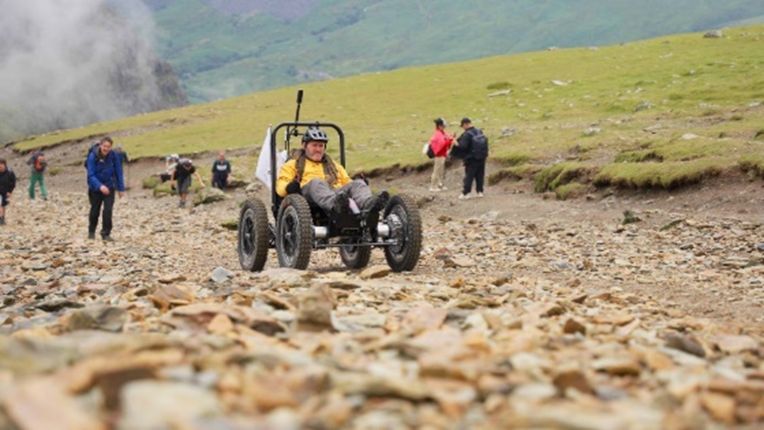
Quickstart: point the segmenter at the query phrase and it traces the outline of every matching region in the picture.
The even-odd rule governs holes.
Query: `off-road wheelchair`
[[[341,259],[345,266],[351,269],[363,268],[369,263],[372,247],[382,248],[388,264],[394,272],[413,270],[418,261],[421,249],[422,231],[420,214],[412,197],[401,194],[391,196],[384,208],[378,212],[336,214],[328,213],[317,206],[312,205],[299,193],[289,194],[282,198],[276,193],[277,167],[277,137],[280,131],[285,131],[284,148],[288,154],[290,150],[289,137],[301,135],[300,128],[315,127],[334,130],[338,138],[338,148],[341,166],[346,167],[344,132],[334,123],[318,122],[299,122],[299,115],[302,93],[300,89],[297,99],[297,114],[294,122],[284,122],[274,128],[270,138],[271,209],[275,223],[270,222],[265,204],[259,198],[249,198],[242,205],[238,225],[238,256],[242,268],[251,271],[261,271],[266,263],[269,249],[275,248],[280,266],[298,269],[307,269],[313,249],[338,248]]]

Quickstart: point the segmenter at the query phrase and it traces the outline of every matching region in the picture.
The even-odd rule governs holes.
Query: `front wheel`
[[[276,233],[276,248],[280,266],[303,270],[308,266],[312,249],[313,231],[311,211],[308,203],[305,198],[298,194],[289,194],[282,202],[278,214]]]
[[[409,196],[403,195],[393,196],[384,211],[384,219],[390,229],[390,238],[395,240],[396,244],[385,247],[384,251],[387,262],[394,272],[408,271],[413,270],[417,263],[420,255],[422,238],[421,218],[416,204]]]
[[[244,202],[241,210],[238,225],[238,244],[237,248],[240,264],[244,270],[255,271],[259,271],[263,269],[267,258],[269,234],[267,212],[264,204],[258,199],[249,199]]]

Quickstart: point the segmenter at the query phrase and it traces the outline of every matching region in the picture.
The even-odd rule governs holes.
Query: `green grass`
[[[764,79],[760,78],[764,62],[764,25],[726,30],[724,39],[706,39],[696,33],[607,47],[537,52],[355,76],[306,85],[301,119],[336,122],[345,130],[349,172],[366,171],[394,166],[417,166],[422,164],[421,145],[432,135],[432,119],[441,116],[456,125],[462,116],[469,116],[490,138],[491,158],[510,166],[549,166],[559,160],[572,160],[592,171],[600,170],[601,182],[620,186],[661,187],[685,183],[684,179],[667,179],[674,171],[687,178],[706,178],[711,171],[733,167],[745,156],[764,153],[764,141],[753,139],[764,121],[764,107],[755,104],[764,100]],[[30,138],[13,145],[19,151],[110,133],[134,158],[163,156],[175,152],[186,154],[229,148],[251,148],[248,158],[256,159],[267,125],[294,119],[295,86],[215,102],[153,113]],[[552,189],[570,180],[564,176],[544,172],[543,189]],[[487,97],[493,86],[511,82],[512,93],[505,97]],[[603,132],[583,138],[583,131],[594,124]],[[514,135],[500,138],[502,128],[517,128]],[[647,100],[652,107],[635,113],[635,108]],[[332,136],[329,149],[336,155],[337,139]],[[644,130],[660,123],[655,135]],[[688,132],[700,137],[690,140],[681,139]],[[568,86],[553,85],[552,80],[566,81]],[[460,132],[454,124],[447,131]]]
[[[764,154],[758,154],[752,155],[745,156],[739,161],[739,165],[743,171],[752,173],[756,176],[764,178]]]
[[[671,162],[615,163],[603,166],[594,179],[594,184],[598,186],[607,186],[612,185],[625,188],[646,189],[652,188],[663,189],[672,189],[697,183],[704,179],[718,175],[727,169],[733,167],[735,163],[727,159],[703,159],[686,162]]]
[[[537,192],[554,191],[560,186],[568,184],[577,179],[584,179],[589,175],[592,170],[591,166],[586,165],[578,162],[564,162],[552,165],[542,170],[535,175],[534,179],[535,183],[534,190]]]
[[[583,195],[587,192],[588,188],[586,185],[576,182],[565,184],[558,187],[554,190],[557,199],[562,200],[566,200],[571,198],[575,198]]]
[[[192,101],[209,101],[328,76],[347,76],[365,72],[396,69],[402,66],[441,63],[488,56],[539,50],[555,45],[563,47],[613,44],[674,32],[683,32],[723,26],[748,17],[764,14],[764,7],[759,0],[729,0],[725,2],[706,0],[677,0],[670,2],[643,2],[578,0],[573,8],[564,0],[541,2],[508,2],[504,0],[480,0],[476,2],[413,2],[409,0],[319,0],[301,10],[308,13],[289,20],[276,19],[257,6],[258,13],[223,14],[203,0],[163,1],[155,13],[160,54],[170,62],[183,78],[183,84]],[[676,72],[686,78],[702,75],[706,70],[689,67]],[[510,75],[482,83],[482,88],[489,88],[493,83],[518,82]]]

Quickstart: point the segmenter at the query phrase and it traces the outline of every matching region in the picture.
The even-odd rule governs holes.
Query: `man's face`
[[[0,163],[0,173],[4,173],[6,170],[6,165],[2,163]]]
[[[104,141],[100,143],[100,150],[103,156],[106,156],[110,152],[112,148],[112,144],[108,141]]]
[[[306,145],[306,156],[313,161],[321,161],[324,155],[326,147],[326,143],[319,141],[309,141]]]
[[[218,156],[218,160],[223,161],[225,160],[225,153],[221,151],[222,152],[219,152]]]
[[[462,123],[461,126],[461,128],[465,130],[468,129],[471,125],[471,123]]]

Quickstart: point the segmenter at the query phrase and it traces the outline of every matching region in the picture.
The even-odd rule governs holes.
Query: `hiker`
[[[481,130],[473,126],[470,118],[465,117],[461,121],[460,126],[464,131],[458,138],[455,150],[458,148],[459,157],[463,159],[465,174],[463,182],[463,189],[459,199],[469,199],[473,181],[475,182],[477,197],[482,199],[484,190],[484,181],[486,160],[488,155],[488,140]]]
[[[14,173],[7,165],[7,161],[0,157],[0,226],[5,224],[6,207],[9,205],[11,196],[16,184],[16,177]]]
[[[194,175],[199,182],[200,186],[204,189],[205,185],[201,177],[193,165],[192,160],[186,158],[180,159],[175,167],[172,178],[176,181],[175,186],[180,197],[180,201],[178,207],[185,207],[191,183],[191,176]]]
[[[47,200],[47,191],[44,179],[44,173],[48,165],[43,152],[38,150],[34,152],[27,162],[27,164],[31,166],[31,170],[30,181],[28,191],[30,200],[35,200],[35,192],[36,184],[39,183],[40,187],[40,193],[43,200]]]
[[[228,184],[228,177],[231,172],[231,164],[225,157],[225,151],[219,151],[218,158],[213,162],[212,169],[212,186],[224,190]]]
[[[313,125],[307,129],[303,135],[302,142],[302,149],[297,151],[296,156],[285,163],[280,169],[276,185],[276,193],[283,198],[289,194],[299,193],[305,197],[309,202],[318,206],[328,214],[341,215],[349,212],[358,214],[362,212],[369,216],[373,213],[377,213],[386,205],[390,195],[384,191],[373,197],[370,187],[363,179],[351,180],[343,166],[333,160],[326,152],[328,138],[325,132]],[[350,197],[358,207],[351,209],[349,202]]]
[[[124,197],[125,188],[120,157],[112,150],[113,140],[107,136],[100,140],[100,144],[89,153],[86,163],[87,167],[88,195],[90,203],[88,234],[88,239],[95,239],[95,233],[102,205],[103,205],[101,237],[105,241],[111,241],[112,221],[113,206],[115,201],[115,191],[119,192],[120,198]]]
[[[448,190],[444,185],[446,158],[456,136],[450,136],[445,132],[446,124],[444,118],[438,118],[434,120],[435,126],[435,130],[430,140],[429,144],[434,155],[433,160],[433,169],[429,191],[434,192]]]

